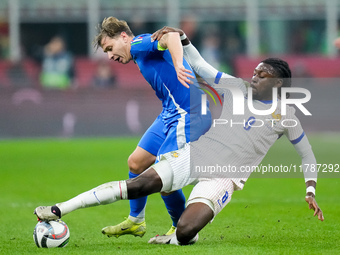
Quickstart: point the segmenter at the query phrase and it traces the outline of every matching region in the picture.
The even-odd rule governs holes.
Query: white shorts
[[[160,161],[152,166],[156,171],[162,180],[163,186],[161,190],[162,192],[166,192],[168,193],[173,191],[178,190],[190,184],[194,184],[197,179],[195,178],[190,178],[190,148],[189,144],[185,144],[185,146],[178,150],[161,155]]]
[[[162,155],[160,161],[156,164],[152,166],[161,178],[163,185],[161,192],[169,192],[178,190],[190,184],[195,185],[187,202],[187,205],[199,202],[203,203],[209,206],[214,213],[215,217],[230,201],[233,193],[238,188],[231,179],[223,178],[194,178],[190,177],[190,145],[186,144],[184,148],[171,152]]]
[[[207,204],[211,209],[213,211],[215,216],[230,202],[233,192],[238,188],[231,179],[225,178],[199,178],[198,183],[194,187],[187,201],[187,205],[199,202]]]

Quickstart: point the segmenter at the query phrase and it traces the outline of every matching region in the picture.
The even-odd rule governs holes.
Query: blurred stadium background
[[[31,238],[36,222],[32,212],[36,206],[53,204],[108,181],[127,178],[127,158],[137,144],[139,137],[150,125],[161,110],[160,103],[134,63],[123,65],[109,62],[101,50],[95,52],[92,43],[97,25],[104,17],[113,16],[127,21],[135,35],[152,32],[166,25],[181,27],[208,62],[218,69],[249,80],[257,63],[267,56],[277,56],[287,60],[293,72],[293,86],[308,88],[313,98],[305,106],[313,115],[307,116],[297,113],[312,144],[318,163],[334,166],[339,163],[339,133],[340,117],[340,55],[333,43],[340,34],[340,0],[0,0],[0,194],[0,223],[3,229],[0,235],[0,254],[46,254],[45,250],[39,252]],[[305,189],[301,172],[298,178],[251,178],[242,192],[234,192],[232,203],[208,227],[202,230],[199,243],[180,251],[190,254],[265,254],[339,254],[339,181],[338,172],[333,175],[324,174],[317,182],[317,201],[326,215],[323,224],[313,218],[304,201]],[[104,239],[100,232],[102,226],[119,223],[128,213],[128,201],[69,214],[65,219],[71,230],[71,242],[62,254],[133,254],[179,254],[178,247],[145,246],[148,239],[168,229],[169,219],[159,195],[148,198],[148,231],[143,239],[135,238]],[[287,139],[280,139],[270,150],[263,163],[274,165],[300,164],[300,159]],[[66,47],[63,61],[52,64],[54,58],[46,57],[45,52],[59,47],[55,36],[62,39]],[[50,68],[64,70],[70,63],[71,67],[62,79],[52,79],[60,84],[48,84],[43,73]],[[220,109],[211,102],[211,107],[216,117]],[[185,187],[184,191],[187,197],[192,187]],[[75,137],[81,139],[59,139]]]
[[[246,79],[250,78],[254,68],[261,59],[268,56],[278,56],[287,60],[293,70],[294,86],[308,88],[312,94],[312,101],[306,105],[314,117],[300,116],[306,131],[319,132],[339,131],[340,59],[339,53],[333,43],[335,39],[340,36],[340,0],[209,0],[147,0],[143,1],[129,0],[57,0],[0,0],[0,139],[35,137],[69,137],[141,135],[161,110],[161,106],[154,93],[141,75],[135,64],[122,65],[115,63],[107,63],[107,58],[99,49],[96,53],[91,43],[96,33],[95,27],[104,17],[115,16],[128,22],[134,34],[150,33],[165,25],[181,27],[208,62],[221,70]],[[52,88],[43,84],[42,75],[45,47],[57,35],[64,40],[67,50],[72,57],[72,71],[70,75],[70,83],[62,88]],[[109,66],[112,75],[111,86],[100,86],[95,78],[98,67]]]

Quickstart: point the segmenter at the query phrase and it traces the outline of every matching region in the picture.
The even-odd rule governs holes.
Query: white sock
[[[179,245],[176,235],[176,233],[170,240],[170,244],[177,245]]]
[[[55,205],[61,210],[61,217],[77,209],[112,203],[117,201],[127,199],[127,188],[126,181],[115,181],[113,182],[105,183],[91,190],[85,192],[65,202],[59,203]]]
[[[178,242],[177,238],[176,233],[175,234],[170,240],[170,244],[176,245],[180,246],[178,245],[182,245]],[[197,233],[196,236],[191,239],[188,243],[189,245],[192,244],[196,243],[199,237]]]
[[[144,221],[145,221],[145,207],[143,210],[144,213],[142,215],[140,214],[136,217],[130,215],[129,214],[128,219],[135,223],[140,223]]]

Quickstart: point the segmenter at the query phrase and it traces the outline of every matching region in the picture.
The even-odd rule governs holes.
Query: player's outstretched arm
[[[309,205],[309,209],[314,209],[314,216],[317,215],[319,220],[323,221],[324,219],[323,213],[317,203],[315,199],[315,195],[317,176],[317,172],[315,168],[317,164],[315,157],[310,144],[305,134],[300,142],[296,143],[294,146],[296,150],[300,156],[302,160],[301,167],[302,165],[302,170],[304,174],[306,186],[306,193],[305,200]]]
[[[312,216],[316,216],[317,215],[319,220],[324,221],[324,218],[323,213],[321,209],[318,205],[316,201],[315,196],[312,192],[307,192],[305,199],[305,200],[308,204],[309,205],[309,209],[313,209],[314,211],[314,215]],[[306,183],[307,189],[309,188],[307,187],[313,187],[313,185],[315,190],[315,185],[316,185],[315,181],[310,181]]]
[[[219,75],[223,72],[220,72],[204,60],[196,48],[191,44],[189,40],[181,29],[169,27],[164,27],[156,31],[151,37],[159,40],[165,36],[169,33],[175,33],[173,32],[179,33],[183,47],[183,51],[184,57],[189,64],[195,72],[203,78],[210,86],[215,87],[219,94],[224,94],[225,90],[220,88],[226,85],[239,86],[243,90],[245,86],[243,81],[235,80],[233,76],[223,73],[222,75],[224,83],[219,82],[219,88],[216,88],[216,84],[215,82],[217,77],[221,78]],[[231,82],[230,78],[234,80],[234,82]]]
[[[184,57],[195,72],[208,82],[212,86],[216,85],[212,81],[215,79],[219,71],[205,61],[196,48],[191,44],[189,40],[181,29],[169,27],[164,27],[156,31],[152,36],[155,39],[160,39],[168,33],[172,32],[176,32],[180,34],[183,47],[183,51]],[[224,73],[224,78],[235,78],[235,77],[225,74]]]
[[[197,50],[190,42],[183,31],[181,29],[169,27],[163,27],[163,28],[156,31],[152,36],[153,39],[161,40],[170,33],[179,33],[183,47],[183,51],[184,57],[197,74],[198,74],[204,79],[214,79],[219,71],[206,62]],[[211,86],[215,85],[210,83],[212,82],[207,81]]]
[[[190,88],[188,84],[192,84],[193,82],[189,79],[193,79],[195,78],[192,74],[191,76],[192,71],[190,70],[185,69],[184,65],[183,64],[183,49],[181,44],[180,37],[178,32],[170,32],[164,35],[163,35],[159,41],[159,45],[163,48],[165,49],[169,49],[172,59],[177,75],[178,80],[180,81],[182,85],[188,88]]]

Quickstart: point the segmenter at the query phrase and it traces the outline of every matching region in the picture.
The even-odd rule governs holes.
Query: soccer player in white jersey
[[[221,73],[205,62],[196,49],[189,41],[181,30],[166,27],[154,34],[154,38],[158,38],[168,31],[176,31],[180,33],[186,59],[195,71],[213,85],[224,94],[223,108],[219,120],[230,120],[227,122],[215,122],[207,133],[194,142],[188,144],[182,149],[164,154],[160,161],[136,178],[123,181],[115,181],[104,184],[64,202],[51,206],[43,206],[35,208],[35,213],[40,220],[50,220],[57,219],[77,209],[87,207],[111,203],[124,199],[132,199],[161,191],[170,192],[191,184],[195,185],[187,202],[187,206],[178,223],[176,232],[169,236],[157,236],[150,239],[149,243],[166,244],[191,244],[197,241],[199,231],[215,217],[229,202],[234,191],[242,189],[250,174],[249,171],[240,171],[242,167],[250,167],[258,165],[264,157],[271,146],[284,133],[292,143],[301,158],[303,167],[317,164],[311,147],[299,121],[296,117],[292,107],[288,107],[286,116],[280,107],[280,95],[282,87],[290,87],[291,73],[288,65],[284,60],[271,58],[263,61],[255,68],[250,87],[249,94],[247,87],[243,81],[226,74]],[[317,177],[316,171],[304,168],[306,191],[305,200],[319,220],[324,221],[323,214],[315,199],[315,192]],[[208,177],[201,173],[196,173],[197,166],[211,166],[214,165],[230,165],[235,167],[236,172],[227,174],[222,172]],[[244,115],[233,115],[232,88],[244,95]],[[275,111],[265,115],[254,116],[252,112],[248,110],[247,100],[252,100],[254,108],[260,110],[267,110],[277,104]],[[272,93],[278,91],[276,95]]]

